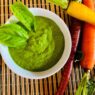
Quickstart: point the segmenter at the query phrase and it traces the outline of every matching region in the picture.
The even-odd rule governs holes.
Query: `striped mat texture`
[[[2,76],[1,94],[2,95],[54,95],[58,88],[60,82],[61,76],[61,71],[63,70],[61,70],[56,74],[52,76],[45,79],[39,80],[32,80],[23,78],[17,75],[10,70],[5,64],[3,60],[2,61],[2,74],[0,74],[1,78]],[[61,17],[66,23],[68,26],[68,28],[70,24],[70,20],[66,13],[58,6],[57,6],[49,3],[45,0],[0,0],[0,25],[4,24],[12,14],[13,13],[11,13],[9,8],[11,4],[17,1],[22,1],[26,6],[31,7],[37,7],[47,9],[55,13]],[[75,92],[81,79],[83,74],[83,70],[81,68],[78,64],[74,64],[70,79],[64,95],[75,95]],[[94,76],[94,73],[95,71],[92,71],[91,74],[91,76]]]

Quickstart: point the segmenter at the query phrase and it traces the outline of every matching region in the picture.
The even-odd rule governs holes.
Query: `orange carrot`
[[[85,23],[83,29],[82,44],[82,49],[84,56],[83,60],[81,62],[81,66],[84,68],[88,69],[92,69],[94,67],[95,61],[95,26],[91,25],[92,24]],[[83,2],[86,6],[90,8],[94,11],[94,4],[93,0],[83,0]]]
[[[94,0],[83,0],[83,3],[88,7],[93,10],[95,9],[94,6]]]

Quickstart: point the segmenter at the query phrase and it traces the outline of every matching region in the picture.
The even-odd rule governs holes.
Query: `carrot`
[[[63,72],[62,70],[62,75],[59,87],[55,95],[63,95],[68,84],[68,83],[71,73],[73,65],[73,60],[70,58],[64,67]],[[72,54],[71,53],[71,55],[72,55]]]
[[[83,29],[82,44],[82,51],[84,55],[84,57],[82,61],[81,62],[81,66],[84,68],[88,69],[92,69],[94,67],[95,61],[95,26],[91,25],[92,24],[85,23]],[[94,1],[92,0],[83,0],[83,2],[85,5],[93,10],[94,10]]]
[[[91,9],[94,10],[95,9],[94,6],[94,0],[83,0],[84,5],[85,5]]]
[[[79,3],[75,1],[71,1],[69,5],[67,10],[67,14],[69,14],[69,15],[78,19],[89,23],[95,25],[95,12],[93,11],[89,8],[83,4]]]
[[[70,29],[72,40],[72,48],[70,56],[67,62],[64,67],[63,72],[62,70],[62,75],[59,87],[55,95],[63,95],[68,84],[68,83],[71,73],[73,65],[74,58],[78,44],[79,40],[80,32],[81,28],[80,25],[80,21],[76,20],[78,19],[72,18],[71,21],[71,25]]]

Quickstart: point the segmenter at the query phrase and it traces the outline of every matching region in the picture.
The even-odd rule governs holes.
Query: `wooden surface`
[[[54,95],[58,88],[60,82],[61,76],[61,70],[56,74],[48,78],[40,80],[31,80],[23,78],[19,76],[14,73],[7,67],[3,61],[2,59],[2,74],[0,76],[2,76],[2,87],[1,85],[2,89],[1,88],[2,92],[2,95]],[[47,9],[52,11],[58,15],[65,21],[68,26],[70,25],[69,20],[67,14],[65,14],[61,8],[52,4],[47,3],[46,0],[21,0],[24,4],[29,7],[38,7]],[[78,64],[74,64],[74,65],[71,76],[69,82],[68,86],[65,92],[65,95],[75,95],[75,92],[82,77],[82,71],[79,65]],[[12,14],[10,11],[9,6],[13,3],[17,1],[17,0],[0,0],[0,25],[4,24]],[[94,75],[94,71],[92,71],[91,73],[92,77]],[[19,2],[20,0],[18,0]]]

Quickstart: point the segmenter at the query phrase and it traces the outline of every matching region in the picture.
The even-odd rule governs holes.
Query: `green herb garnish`
[[[13,13],[22,24],[30,31],[34,28],[34,17],[30,11],[29,11],[27,7],[20,2],[18,2],[14,3],[12,6],[11,4],[11,8],[10,6],[11,10]]]
[[[20,46],[25,45],[28,38],[29,38],[28,35],[27,31],[26,31],[20,26],[16,24],[7,24],[0,27],[0,43],[1,43],[8,46],[9,47],[16,47]]]
[[[28,38],[29,40],[29,31],[31,31],[31,33],[34,29],[34,17],[30,11],[29,11],[27,7],[20,2],[18,2],[14,3],[12,6],[11,4],[11,9],[13,13],[19,21],[19,22],[8,24],[4,25],[0,27],[0,43],[5,45],[9,47],[20,47],[18,46],[22,47],[26,45],[27,43]]]

